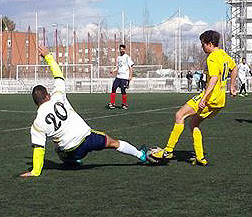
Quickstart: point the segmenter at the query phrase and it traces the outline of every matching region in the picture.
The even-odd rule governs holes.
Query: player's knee
[[[180,111],[177,111],[175,116],[176,120],[176,123],[180,123],[184,121],[184,117],[183,113],[179,110]]]
[[[111,138],[112,137],[107,136],[107,141],[106,148],[110,148],[115,149],[119,148],[119,141]]]
[[[124,88],[121,89],[121,94],[124,95],[126,94],[126,89]]]

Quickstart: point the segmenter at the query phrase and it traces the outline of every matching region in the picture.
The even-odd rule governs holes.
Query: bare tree
[[[10,19],[6,16],[5,16],[1,19],[3,19],[2,22],[2,27],[3,31],[14,31],[16,26],[16,23],[12,20]]]

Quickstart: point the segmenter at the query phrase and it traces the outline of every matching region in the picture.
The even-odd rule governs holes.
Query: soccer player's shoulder
[[[221,49],[217,49],[219,50],[215,50],[214,52],[210,53],[207,59],[209,60],[207,61],[213,62],[217,61],[217,63],[219,59],[222,58],[227,55],[225,51]]]

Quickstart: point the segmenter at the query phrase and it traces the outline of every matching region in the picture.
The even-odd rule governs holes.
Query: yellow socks
[[[193,143],[196,156],[197,160],[200,160],[204,158],[203,148],[202,141],[202,137],[201,132],[199,128],[195,127],[193,130],[193,137],[194,143]]]
[[[166,145],[165,151],[172,152],[175,146],[178,141],[178,140],[184,129],[184,124],[179,124],[175,123],[174,127],[170,135],[167,146]]]

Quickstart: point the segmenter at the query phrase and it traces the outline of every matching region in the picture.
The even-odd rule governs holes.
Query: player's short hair
[[[122,44],[118,47],[121,48],[122,48],[126,49],[126,45]]]
[[[216,47],[218,47],[219,42],[220,38],[220,33],[216,32],[218,31],[209,30],[207,31],[206,31],[200,35],[200,40],[205,43],[207,44],[211,43]]]
[[[48,94],[47,90],[44,86],[40,85],[38,85],[34,87],[32,92],[32,96],[35,104],[38,105],[39,105],[44,102],[45,99]]]
[[[242,61],[245,60],[246,62],[246,58],[244,57],[243,56]]]

